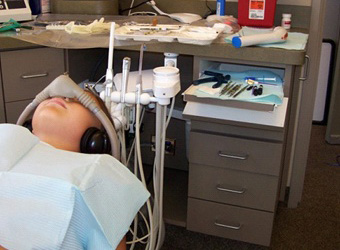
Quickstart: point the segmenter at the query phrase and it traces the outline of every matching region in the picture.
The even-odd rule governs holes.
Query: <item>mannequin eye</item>
[[[78,100],[75,98],[67,98],[66,96],[65,100],[66,102],[73,103],[80,103],[79,100]]]

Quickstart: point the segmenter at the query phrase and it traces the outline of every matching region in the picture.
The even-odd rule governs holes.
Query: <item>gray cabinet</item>
[[[5,118],[3,119],[1,115],[2,122],[15,123],[20,114],[30,101],[46,86],[59,75],[65,72],[64,51],[60,49],[48,48],[35,48],[33,49],[17,50],[1,52],[1,68],[2,78],[3,100],[0,105],[4,105]]]
[[[283,128],[276,130],[273,137],[265,132],[267,128],[259,129],[245,126],[240,121],[239,125],[228,125],[228,120],[218,121],[219,129],[214,130],[215,122],[202,121],[200,116],[194,117],[189,109],[183,112],[189,114],[192,124],[190,135],[189,158],[189,174],[187,220],[187,229],[207,234],[269,246],[271,237],[274,217],[278,199],[279,185],[283,146],[283,141],[276,139],[285,132]],[[233,126],[237,130],[243,130],[243,134],[233,133]],[[190,109],[197,104],[188,103],[186,108]],[[242,110],[245,114],[253,111]],[[223,107],[219,107],[223,111],[229,111]],[[248,134],[252,134],[252,137],[244,137]]]
[[[186,226],[188,230],[267,246],[270,244],[273,225],[282,179],[282,170],[284,155],[286,132],[286,116],[289,98],[285,97],[282,104],[275,107],[273,111],[263,111],[209,104],[205,101],[188,101],[183,112],[184,117],[190,119],[191,125],[189,143],[189,170]],[[208,59],[196,60],[196,74],[206,68],[217,67],[226,67],[231,70],[244,70],[257,67],[261,69],[261,65],[252,66],[248,65],[224,64]],[[286,88],[288,93],[290,82],[290,72],[288,68],[280,65],[274,69],[285,79]]]

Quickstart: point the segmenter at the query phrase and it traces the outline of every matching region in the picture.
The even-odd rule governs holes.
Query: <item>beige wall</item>
[[[313,0],[277,0],[277,2],[278,4],[293,5],[307,6],[311,6],[311,1]],[[238,2],[238,0],[226,0],[226,2]],[[216,2],[216,0],[208,0],[208,2]],[[154,0],[157,2],[162,2],[162,0]],[[205,2],[207,0],[195,0],[197,1],[201,1]],[[181,0],[184,1],[189,1],[187,0]]]
[[[310,12],[310,8],[311,0],[278,0],[278,3],[281,3],[277,8],[275,19],[275,25],[280,25],[282,17],[282,13],[292,13],[292,26],[295,28],[309,28]],[[209,11],[204,0],[155,0],[158,8],[167,13],[189,12],[201,15],[203,17],[209,15]],[[227,0],[226,7],[226,14],[229,15],[238,16],[238,8],[237,1],[233,0]],[[132,12],[147,11],[156,12],[149,6],[145,4],[133,10]],[[120,0],[120,8],[125,9],[130,7],[131,1],[129,0]],[[216,7],[216,0],[208,0],[208,6],[214,11]],[[135,0],[134,6],[144,1],[142,0]],[[128,11],[127,11],[122,14],[128,15]]]

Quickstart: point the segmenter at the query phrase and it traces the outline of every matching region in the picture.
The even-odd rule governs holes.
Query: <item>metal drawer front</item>
[[[276,205],[276,200],[278,184],[278,177],[273,176],[256,174],[240,171],[230,170],[223,168],[194,164],[190,164],[189,169],[189,196],[192,197],[229,204],[241,206],[274,212]]]
[[[279,176],[281,159],[282,145],[281,143],[264,142],[260,141],[250,140],[209,134],[192,132],[190,133],[189,162],[194,163],[228,168],[231,169],[240,170],[271,175]]]
[[[34,98],[36,94],[42,90],[46,86],[59,75],[64,72],[64,55],[63,50],[59,49],[45,48],[31,49],[14,51],[2,52],[1,55],[1,61],[3,77],[3,82],[5,102],[9,102]]]
[[[269,246],[272,232],[274,213],[266,212],[242,208],[205,201],[189,198],[188,203],[187,229],[198,232],[211,235],[243,241],[262,245]]]
[[[6,108],[6,119],[7,123],[11,123],[16,124],[17,121],[20,115],[26,107],[32,100],[31,98],[31,100],[27,100],[14,102],[7,103],[5,104]]]

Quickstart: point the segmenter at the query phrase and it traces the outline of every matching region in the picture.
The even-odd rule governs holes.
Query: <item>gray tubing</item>
[[[96,115],[104,127],[109,137],[111,143],[112,149],[112,154],[116,159],[120,160],[120,147],[117,135],[115,130],[109,119],[93,99],[81,88],[70,78],[66,75],[61,75],[53,81],[43,90],[38,94],[32,102],[28,105],[20,116],[17,122],[18,125],[22,125],[26,121],[29,116],[41,102],[45,100],[50,97],[60,96],[65,97],[72,98],[76,98],[87,108]]]

